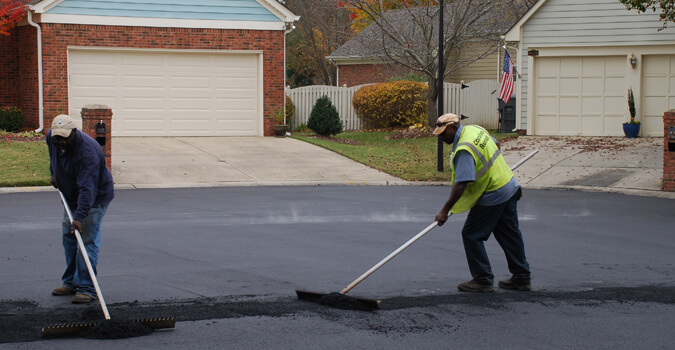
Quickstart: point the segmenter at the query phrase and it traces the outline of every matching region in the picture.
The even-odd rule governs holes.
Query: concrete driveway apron
[[[307,185],[352,184],[375,185],[405,183],[404,181],[319,147],[300,141],[289,138],[257,137],[178,137],[156,138],[126,137],[113,139],[112,170],[117,188],[158,188],[175,187],[271,185]]]

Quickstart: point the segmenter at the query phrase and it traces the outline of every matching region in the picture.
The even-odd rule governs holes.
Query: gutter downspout
[[[287,70],[287,58],[286,53],[287,55],[286,43],[287,35],[295,29],[294,23],[290,22],[285,22],[284,39],[284,93],[284,104],[283,102],[284,107],[283,111],[284,113],[284,124],[286,125],[287,124],[286,117],[286,96]]]
[[[29,24],[37,29],[38,70],[39,103],[39,128],[34,131],[37,133],[41,133],[44,129],[44,103],[43,80],[43,72],[42,49],[42,34],[41,27],[32,20],[32,13],[33,7],[29,6],[27,13],[27,20]]]

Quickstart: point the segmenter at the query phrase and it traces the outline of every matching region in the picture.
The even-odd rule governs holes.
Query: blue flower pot
[[[636,124],[625,123],[623,126],[624,133],[627,138],[634,138],[638,137],[640,129],[641,124]]]

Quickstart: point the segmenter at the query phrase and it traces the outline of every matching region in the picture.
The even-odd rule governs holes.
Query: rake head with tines
[[[52,338],[62,336],[73,336],[89,328],[97,326],[102,323],[97,321],[97,322],[64,323],[50,325],[42,328],[41,333],[43,338]],[[142,324],[154,330],[159,329],[175,328],[176,321],[175,317],[168,317],[166,318],[157,318],[133,320],[130,322],[134,322]]]

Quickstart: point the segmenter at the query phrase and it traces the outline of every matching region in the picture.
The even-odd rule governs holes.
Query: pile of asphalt
[[[119,339],[143,336],[151,334],[154,330],[151,328],[141,323],[128,320],[105,320],[78,333],[78,336],[87,339]]]
[[[354,297],[349,296],[338,292],[334,292],[321,297],[318,301],[319,304],[345,310],[366,311],[373,311],[377,309],[377,308],[371,305],[371,303],[366,302]]]

